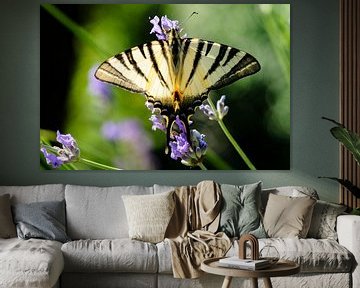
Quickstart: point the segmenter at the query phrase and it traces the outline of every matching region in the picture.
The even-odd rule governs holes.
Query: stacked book
[[[271,262],[269,260],[265,259],[254,260],[248,259],[241,259],[237,256],[227,258],[223,258],[219,260],[219,266],[231,268],[243,269],[250,270],[256,270],[263,269],[267,268],[271,266]]]

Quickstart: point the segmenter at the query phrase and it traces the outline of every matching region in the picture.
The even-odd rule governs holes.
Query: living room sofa
[[[30,186],[0,186],[0,196],[10,194],[11,205],[49,201],[65,201],[66,229],[68,240],[61,242],[34,238],[27,240],[16,238],[0,239],[0,288],[21,287],[107,287],[137,287],[221,287],[223,277],[204,273],[202,277],[195,279],[174,279],[171,262],[171,250],[167,241],[153,243],[130,239],[127,217],[122,195],[153,195],[169,191],[175,188],[170,186],[154,185],[150,187],[134,186],[101,187],[53,184]],[[266,245],[272,245],[276,248],[281,258],[292,260],[300,264],[301,272],[293,276],[272,278],[273,287],[337,287],[360,287],[360,270],[358,266],[360,259],[360,217],[351,215],[336,215],[337,239],[292,238],[267,238],[259,239],[260,249]],[[304,194],[319,197],[313,189],[302,187],[280,187],[269,189],[263,189],[261,193],[262,207],[266,208],[269,194],[273,194],[300,197]],[[231,287],[251,286],[251,281],[235,278]],[[238,254],[237,241],[233,241],[232,246],[226,255],[231,256]],[[333,213],[329,208],[327,213]],[[262,288],[262,281],[258,281]]]

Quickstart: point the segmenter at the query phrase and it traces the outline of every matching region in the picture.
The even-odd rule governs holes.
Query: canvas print
[[[114,5],[42,4],[40,8],[40,71],[41,75],[40,116],[40,167],[44,170],[261,170],[290,170],[290,4],[118,4]]]

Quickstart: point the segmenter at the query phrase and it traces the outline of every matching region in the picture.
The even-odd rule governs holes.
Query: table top
[[[275,277],[292,275],[300,272],[300,266],[293,261],[285,260],[280,260],[275,264],[274,264],[268,268],[256,270],[249,270],[234,268],[225,267],[219,266],[218,260],[224,257],[218,258],[212,258],[204,260],[201,265],[201,270],[202,270],[208,273],[219,275],[235,277],[255,278],[270,277]]]

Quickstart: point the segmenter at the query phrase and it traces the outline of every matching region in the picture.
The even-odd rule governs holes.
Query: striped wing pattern
[[[165,105],[171,105],[171,94],[174,89],[174,83],[175,77],[174,72],[174,68],[171,61],[171,54],[166,41],[154,41],[134,47],[112,57],[100,65],[95,74],[96,77],[100,80],[117,85],[132,92],[141,93],[151,97]]]
[[[178,55],[172,55],[168,41],[154,41],[134,47],[114,56],[100,65],[95,75],[100,80],[114,84],[133,92],[144,94],[155,102],[159,103],[163,107],[171,108],[174,104],[174,93],[177,92],[180,96],[180,109],[185,110],[191,106],[199,106],[210,90],[218,89],[246,76],[256,73],[260,69],[260,65],[254,57],[247,53],[226,45],[194,38],[185,38],[180,41],[180,47]],[[173,57],[178,57],[175,62]],[[178,63],[176,68],[173,63]]]
[[[180,55],[182,66],[181,72],[177,76],[177,83],[179,83],[180,90],[184,97],[185,106],[190,105],[189,102],[206,97],[209,91],[221,88],[232,83],[237,80],[249,75],[256,73],[260,69],[260,65],[254,57],[247,53],[226,45],[204,40],[192,38],[188,38],[182,40],[182,47]]]

